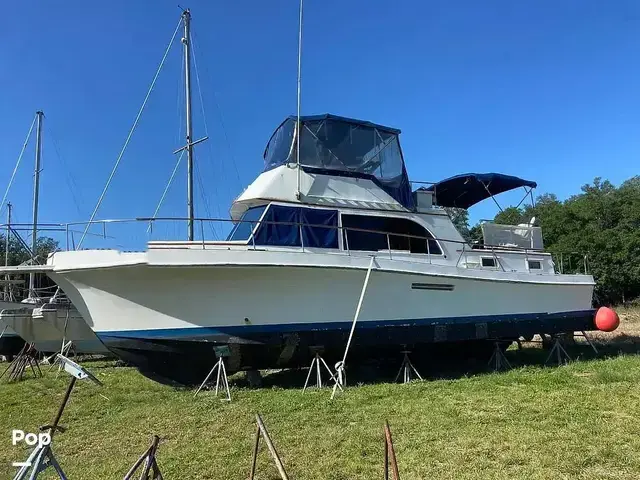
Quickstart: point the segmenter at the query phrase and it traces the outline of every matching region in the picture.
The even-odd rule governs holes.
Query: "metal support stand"
[[[0,380],[7,372],[9,381],[21,381],[24,377],[28,368],[30,367],[33,373],[35,378],[42,377],[42,373],[39,364],[38,357],[38,352],[33,344],[25,344],[18,354],[0,376]]]
[[[401,353],[404,355],[402,364],[396,376],[394,381],[397,382],[400,378],[402,374],[403,383],[407,384],[414,380],[413,375],[414,373],[419,380],[423,380],[418,371],[411,362],[409,358],[410,351],[402,351]]]
[[[71,394],[77,380],[89,379],[98,385],[103,384],[89,372],[79,365],[69,360],[65,356],[58,355],[57,359],[63,366],[65,371],[71,375],[72,377],[64,396],[61,404],[51,425],[47,425],[40,427],[41,431],[48,431],[50,441],[48,445],[38,445],[31,453],[25,462],[21,462],[13,465],[21,467],[15,476],[13,480],[33,480],[37,479],[39,474],[52,466],[60,480],[67,480],[67,477],[54,456],[51,445],[54,436],[57,431],[63,433],[66,429],[58,425],[67,405]]]
[[[136,462],[126,474],[123,480],[130,480],[144,461],[144,467],[138,480],[163,480],[163,477],[158,466],[156,458],[156,454],[158,446],[160,440],[158,436],[154,434],[151,446],[144,453]]]
[[[590,339],[585,331],[581,331],[581,333],[583,337],[592,349],[597,356],[599,353],[597,349]]]
[[[545,365],[549,363],[553,359],[555,354],[555,363],[559,366],[564,364],[568,364],[572,359],[563,346],[561,340],[560,336],[554,336],[554,343],[552,348],[545,362]]]
[[[399,472],[394,448],[390,428],[387,420],[386,422],[385,420],[384,431],[385,436],[384,441],[384,480],[389,480],[389,460],[391,460],[391,463],[393,480],[400,480]]]
[[[224,389],[226,393],[226,398],[224,400],[231,401],[230,389],[229,386],[228,379],[224,362],[223,357],[219,357],[217,362],[206,377],[195,393],[194,398],[198,395],[198,393],[202,390],[209,380],[213,373],[217,371],[215,387],[215,396],[217,397],[219,390]]]
[[[284,466],[274,446],[259,414],[256,414],[257,429],[255,438],[250,477],[250,480],[254,480],[257,462],[257,458],[259,447],[260,438],[263,438],[267,446],[282,480],[290,480],[284,468]]]
[[[499,371],[505,369],[512,369],[511,365],[503,351],[500,345],[500,342],[496,341],[494,344],[494,351],[488,363],[489,367],[495,371]]]
[[[309,370],[303,389],[303,394],[308,386],[311,376],[315,368],[316,376],[316,388],[321,389],[323,385],[322,383],[321,368],[321,363],[329,373],[330,377],[333,377],[333,373],[324,360],[317,352],[314,358],[311,363]]]
[[[57,355],[59,354],[67,358],[72,356],[76,356],[75,348],[74,347],[72,341],[68,341],[63,344],[59,353],[55,353],[50,356],[43,359],[42,363],[46,365],[51,365],[50,370],[56,363]],[[62,365],[59,365],[59,368],[62,369]]]

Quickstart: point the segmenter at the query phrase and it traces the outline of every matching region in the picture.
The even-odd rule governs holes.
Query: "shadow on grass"
[[[489,366],[489,358],[493,352],[493,348],[470,355],[462,347],[451,344],[433,354],[410,355],[411,361],[424,380],[449,379],[456,379],[474,375],[479,375],[494,372]],[[575,342],[562,343],[572,362],[625,355],[640,354],[640,336],[624,334],[619,334],[612,338],[603,339],[589,336],[597,352],[582,337],[577,337]],[[395,381],[402,364],[403,355],[399,352],[397,357],[365,362],[348,362],[347,377],[348,385],[357,385],[376,384]],[[522,342],[522,348],[518,348],[515,341],[504,354],[514,369],[527,366],[557,368],[556,355],[549,358],[553,343],[539,342]],[[263,372],[261,388],[302,389],[308,372],[308,368],[275,370]],[[230,385],[247,388],[251,386],[244,372],[233,376],[230,380]],[[322,376],[324,384],[330,383],[328,372],[323,367]],[[315,373],[311,374],[310,385],[315,385]],[[333,367],[333,363],[327,358],[328,367]]]

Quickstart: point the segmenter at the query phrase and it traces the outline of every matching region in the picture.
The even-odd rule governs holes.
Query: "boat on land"
[[[190,67],[190,12],[183,11],[185,64],[186,144],[179,150],[187,153],[187,218],[134,219],[146,227],[150,222],[186,222],[187,240],[149,241],[145,251],[93,249],[54,252],[44,265],[0,268],[0,272],[44,272],[63,290],[88,325],[110,351],[155,380],[187,384],[200,383],[221,355],[230,371],[308,366],[318,350],[330,362],[342,359],[361,294],[363,299],[349,353],[351,360],[377,358],[410,350],[416,355],[431,351],[438,345],[492,346],[495,340],[511,340],[535,334],[594,330],[592,303],[594,281],[590,275],[558,274],[550,254],[544,252],[541,231],[534,222],[516,227],[483,223],[483,242],[471,245],[456,229],[446,207],[467,208],[498,193],[522,187],[532,189],[536,182],[494,173],[460,175],[413,190],[407,171],[397,128],[334,115],[300,116],[286,118],[274,131],[264,151],[264,171],[232,202],[229,219],[196,218],[193,206],[193,147],[206,138],[194,141],[191,118]],[[206,240],[203,224],[224,221],[234,223],[226,241]],[[201,239],[193,235],[195,223],[201,226]],[[102,223],[91,218],[84,230]],[[109,185],[108,181],[96,207],[96,212]]]
[[[223,347],[229,371],[307,366],[317,349],[323,349],[325,358],[338,360],[343,351],[366,274],[371,273],[351,347],[350,358],[375,357],[389,351],[428,351],[434,343],[469,341],[512,340],[524,335],[594,330],[592,300],[594,281],[590,275],[557,274],[550,254],[544,252],[540,227],[528,225],[511,226],[483,224],[484,243],[472,246],[458,232],[444,207],[469,207],[497,193],[523,187],[533,188],[536,183],[501,174],[466,174],[412,191],[399,141],[399,129],[328,114],[287,118],[273,133],[264,152],[265,169],[230,206],[234,228],[226,240],[149,241],[146,251],[90,250],[54,252],[44,266],[30,268],[45,272],[62,288],[102,342],[115,354],[153,378],[182,383],[200,382]]]
[[[25,281],[20,278],[12,278],[8,275],[1,281],[4,285],[3,299],[0,303],[0,355],[11,356],[18,354],[26,342],[35,346],[38,351],[45,353],[60,351],[67,342],[71,342],[76,353],[108,353],[106,347],[102,344],[77,311],[64,296],[56,292],[36,288],[36,272],[30,272],[28,276],[28,287],[23,291],[15,291],[16,287]],[[37,263],[36,253],[38,223],[42,141],[43,112],[37,111],[27,139],[27,143],[35,123],[36,135],[33,201],[33,222],[29,224],[11,224],[11,204],[7,204],[8,210],[5,243],[5,258],[8,258],[10,236],[14,235],[31,255],[30,264]],[[21,238],[19,230],[28,230],[31,234],[31,247]]]

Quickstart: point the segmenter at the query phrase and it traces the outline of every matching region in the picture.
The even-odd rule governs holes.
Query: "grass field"
[[[592,359],[586,346],[578,346],[572,351],[584,358],[562,367],[543,367],[544,353],[531,345],[522,352],[507,352],[515,368],[505,373],[472,373],[405,385],[375,383],[350,388],[332,403],[329,389],[302,394],[298,387],[304,382],[305,371],[287,374],[288,388],[265,387],[258,389],[232,386],[233,403],[224,403],[214,398],[212,392],[203,392],[194,400],[193,391],[179,390],[153,383],[131,369],[104,362],[91,362],[86,364],[105,385],[102,389],[86,382],[79,382],[61,423],[69,429],[54,439],[54,451],[70,479],[120,479],[147,447],[154,432],[162,438],[157,459],[166,479],[248,479],[255,426],[254,413],[260,412],[291,479],[382,479],[382,425],[388,419],[393,435],[402,479],[637,479],[640,475],[640,356],[634,353],[640,350],[640,311],[624,311],[622,327],[617,333],[597,336],[604,346],[599,358]],[[11,478],[15,471],[10,463],[26,459],[27,447],[10,445],[13,427],[35,432],[39,426],[50,422],[62,398],[69,377],[47,371],[45,378],[0,385],[0,479]],[[259,456],[257,479],[277,479],[278,475],[263,444]],[[268,376],[266,384],[278,383],[280,373]]]

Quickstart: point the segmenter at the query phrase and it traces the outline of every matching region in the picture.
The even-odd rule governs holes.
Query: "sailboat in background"
[[[37,290],[35,272],[28,275],[28,289],[26,297],[19,302],[11,287],[21,283],[23,279],[11,279],[7,274],[4,280],[5,286],[3,300],[0,304],[0,355],[11,356],[19,352],[25,342],[33,344],[41,352],[50,352],[59,351],[70,341],[77,353],[107,353],[108,351],[84,321],[78,311],[64,295],[60,295],[58,288],[52,296],[47,297],[45,292]],[[11,228],[11,205],[7,204],[8,210],[7,232],[5,250],[5,264],[8,264],[9,242],[12,233],[29,252],[31,265],[37,263],[37,244],[42,141],[42,131],[44,114],[40,110],[36,114],[36,145],[33,196],[33,215],[31,227],[32,240],[30,249],[20,237],[19,232]]]

